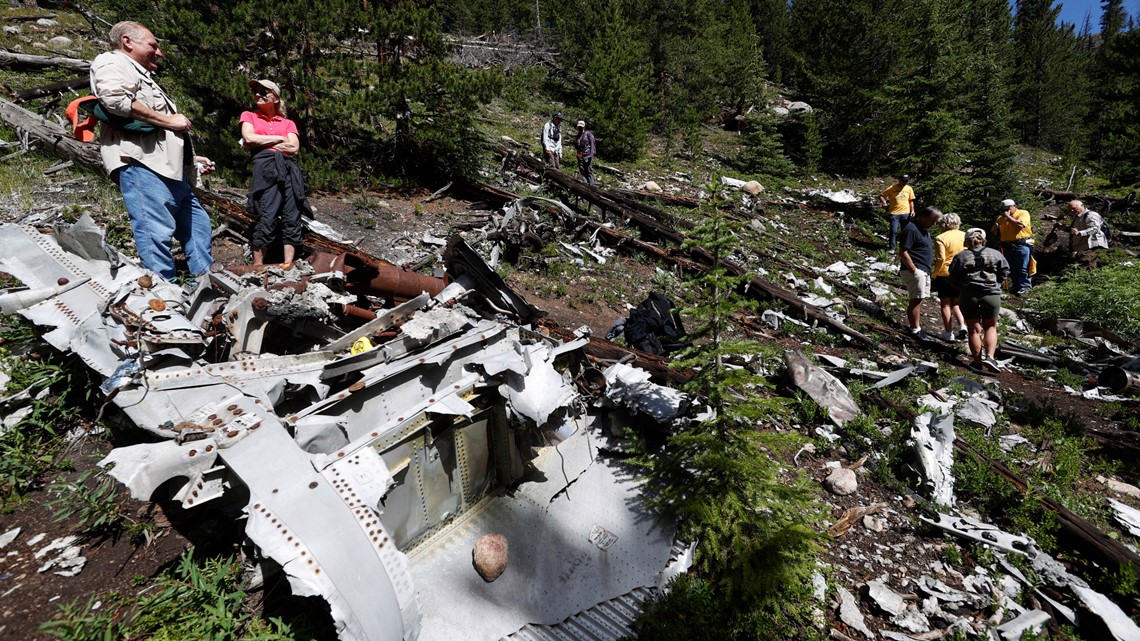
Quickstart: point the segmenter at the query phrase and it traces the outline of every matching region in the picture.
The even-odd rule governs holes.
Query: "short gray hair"
[[[958,229],[961,224],[960,216],[954,213],[950,213],[943,216],[939,223],[942,228],[947,229]]]
[[[118,50],[122,50],[122,37],[126,36],[132,39],[141,39],[141,33],[145,31],[149,31],[145,26],[137,22],[131,21],[122,21],[112,26],[109,33],[109,38],[112,48]]]

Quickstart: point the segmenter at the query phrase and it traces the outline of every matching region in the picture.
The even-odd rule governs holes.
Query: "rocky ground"
[[[821,484],[821,498],[834,520],[824,562],[831,589],[820,601],[821,625],[837,637],[938,638],[954,629],[975,630],[997,626],[1027,611],[1049,610],[1048,597],[1074,604],[1062,585],[1019,582],[1008,553],[952,535],[932,525],[928,489],[872,471],[881,452],[867,451],[868,438],[845,432],[821,418],[792,427],[822,440],[797,454],[793,463]],[[854,305],[829,282],[846,284],[879,299],[886,313],[872,322],[880,327],[878,350],[869,350],[817,330],[805,328],[781,312],[760,317],[757,337],[789,349],[801,349],[850,361],[830,369],[847,382],[873,381],[904,366],[923,362],[972,382],[932,391],[932,403],[971,399],[971,391],[996,411],[995,428],[1008,437],[1027,427],[1004,419],[1008,404],[1036,404],[1110,436],[1121,426],[1105,417],[1105,402],[1066,388],[1040,369],[1012,362],[1008,371],[982,378],[965,371],[961,344],[913,344],[898,334],[902,290],[877,240],[860,231],[845,248],[834,245],[835,228],[850,224],[829,204],[798,198],[743,202],[738,194],[725,193],[737,203],[735,213],[777,238],[813,239],[803,256],[786,245],[780,263],[758,261],[754,267],[823,307]],[[239,539],[226,515],[188,516],[169,506],[134,503],[129,509],[158,527],[144,545],[123,538],[85,541],[73,536],[66,522],[56,522],[40,491],[0,517],[0,638],[47,639],[36,627],[53,616],[58,604],[113,591],[131,595],[190,546],[232,548]],[[598,248],[582,236],[565,235],[561,250],[526,254],[504,272],[510,283],[533,303],[550,311],[551,319],[569,330],[585,325],[599,335],[652,289],[678,287],[671,271],[625,251],[609,252],[603,265],[568,248]],[[440,240],[467,221],[503,214],[481,203],[444,196],[429,203],[426,193],[377,193],[313,197],[319,220],[363,251],[399,264],[416,263],[438,251]],[[34,207],[4,206],[4,220],[49,224],[74,205],[86,187],[103,179],[95,173],[53,177],[34,195]],[[115,435],[78,433],[70,456],[77,472],[89,468],[116,440]],[[1135,481],[1129,469],[1118,479],[1088,480],[1086,490],[1139,506],[1140,491],[1122,481]],[[245,248],[238,235],[220,233],[215,246],[220,261],[242,262]],[[1014,301],[1003,325],[1006,336],[1025,340],[1037,331],[1017,316],[1018,301]],[[897,383],[904,397],[931,391],[917,372]],[[871,427],[883,431],[907,429],[908,422],[881,412]],[[464,233],[484,251],[492,249],[487,228],[468,227]],[[1061,616],[1029,615],[1009,629],[1064,620]],[[1113,522],[1101,522],[1112,537],[1132,539]],[[938,323],[931,305],[923,321],[932,332]],[[1041,453],[1025,450],[1025,463],[1032,466]],[[982,521],[1001,521],[1001,515],[974,514]],[[1137,603],[1124,599],[1119,605],[1132,614]],[[817,282],[804,275],[809,271],[829,276]],[[771,367],[774,379],[786,377],[779,367]],[[796,391],[792,382],[784,381],[789,394]]]
[[[1080,617],[1083,639],[1112,639],[1090,604],[1058,569],[1044,563],[1055,556],[1130,616],[1140,613],[1134,589],[1118,596],[1102,561],[1089,557],[1077,540],[1060,535],[1055,555],[1042,555],[1039,566],[1022,559],[1006,535],[964,522],[940,529],[929,497],[941,486],[886,467],[893,435],[910,432],[915,419],[906,413],[920,397],[931,406],[956,406],[960,431],[972,423],[992,444],[1010,450],[1016,476],[1063,464],[1055,447],[1035,436],[1044,416],[1062,417],[1068,431],[1087,437],[1089,460],[1108,461],[1083,476],[1072,501],[1107,538],[1133,548],[1137,536],[1104,505],[1107,498],[1140,507],[1134,426],[1140,413],[1134,399],[1109,400],[1085,378],[1082,365],[1106,350],[1136,353],[1136,346],[1091,338],[1076,340],[1046,336],[1021,300],[1008,300],[1002,338],[1063,355],[1064,368],[1011,361],[1007,371],[984,377],[969,373],[961,343],[915,343],[902,336],[903,293],[880,235],[885,226],[866,206],[871,194],[747,193],[725,186],[730,215],[752,231],[742,244],[764,247],[735,257],[766,279],[843,318],[850,326],[873,337],[872,346],[800,324],[792,307],[776,303],[742,323],[741,331],[777,350],[803,350],[852,389],[862,391],[907,366],[921,367],[884,386],[882,396],[863,394],[862,417],[839,427],[820,412],[803,412],[787,427],[815,440],[787,462],[820,483],[820,498],[832,520],[820,575],[819,629],[836,638],[934,639],[1012,624],[1001,632],[1002,638],[1018,638],[1020,629],[1038,626],[1056,635],[1069,607]],[[365,254],[430,271],[446,237],[461,232],[485,257],[502,256],[498,270],[509,284],[566,330],[586,326],[598,337],[655,289],[681,301],[683,273],[664,259],[636,252],[631,242],[616,248],[579,227],[555,224],[545,211],[532,211],[536,243],[517,242],[523,232],[499,228],[505,212],[495,204],[455,188],[434,198],[428,188],[417,190],[312,195],[318,221]],[[72,437],[62,475],[41,479],[43,486],[0,514],[0,639],[37,640],[51,638],[37,628],[64,603],[146,592],[149,578],[172,565],[188,547],[202,554],[232,554],[242,539],[232,514],[186,513],[171,505],[125,502],[131,518],[154,525],[144,543],[127,538],[78,539],[68,520],[58,520],[47,489],[55,481],[75,481],[112,447],[134,437],[118,429],[94,433],[91,415],[83,425],[66,426]],[[43,174],[56,160],[27,156],[9,161],[22,164],[0,195],[0,221],[49,226],[89,211],[114,243],[130,252],[130,237],[117,195],[100,172],[73,169]],[[541,191],[534,177],[512,175],[487,180],[516,193],[561,197],[568,205],[640,240],[639,233],[619,217],[608,217],[548,185]],[[667,195],[698,197],[703,193],[687,174],[643,174],[623,180],[602,173],[603,187],[643,188],[651,180]],[[304,608],[319,613],[320,601],[282,599],[272,586],[252,596],[267,617]],[[224,226],[215,239],[216,258],[227,265],[248,261],[242,230]],[[1010,514],[991,513],[968,499],[956,503],[959,510],[1016,535],[1021,533]],[[761,364],[782,396],[805,398],[783,361]],[[1064,240],[1042,250],[1040,282],[1060,272],[1066,261]],[[27,25],[19,35],[32,45],[51,36],[50,25]],[[1047,230],[1060,211],[1054,205],[1033,213]],[[217,183],[213,190],[240,202],[243,187]],[[933,304],[924,309],[924,326],[931,332],[941,329]],[[858,297],[875,302],[883,314],[865,314]],[[644,238],[651,245],[673,254],[660,239]],[[882,398],[884,406],[869,406],[867,398]],[[693,218],[686,210],[670,209],[671,214]],[[327,626],[316,637],[334,638]],[[950,448],[950,458],[967,456]]]

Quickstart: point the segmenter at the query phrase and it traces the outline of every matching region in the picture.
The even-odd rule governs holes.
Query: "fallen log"
[[[617,194],[631,198],[639,198],[658,202],[663,204],[688,208],[696,208],[700,206],[701,202],[697,199],[692,197],[629,189],[611,189],[610,193]]]
[[[101,167],[101,160],[98,145],[94,143],[82,142],[72,137],[58,125],[37,114],[6,100],[0,100],[0,118],[13,128],[25,131],[33,138],[43,143],[50,152],[74,161],[96,167]]]
[[[1040,189],[1035,193],[1044,200],[1046,204],[1069,201],[1075,199],[1082,200],[1087,205],[1091,205],[1103,214],[1112,211],[1128,210],[1136,203],[1136,192],[1134,191],[1122,198],[1103,194],[1080,194],[1075,192],[1049,189]]]
[[[659,384],[675,386],[688,381],[693,375],[692,371],[673,369],[665,358],[639,350],[621,346],[594,336],[589,336],[589,343],[585,348],[586,354],[594,359],[606,362],[626,361],[649,372],[652,380]],[[549,318],[538,319],[537,324],[547,330],[551,336],[567,342],[578,339],[573,332],[562,327]]]
[[[13,99],[17,102],[22,102],[49,95],[57,94],[61,92],[89,87],[89,76],[82,76],[73,79],[56,82],[37,87],[14,92],[12,94]]]
[[[27,70],[41,70],[47,68],[61,68],[76,72],[88,72],[90,68],[90,62],[86,60],[57,56],[42,56],[18,53],[0,49],[0,66],[14,69]]]

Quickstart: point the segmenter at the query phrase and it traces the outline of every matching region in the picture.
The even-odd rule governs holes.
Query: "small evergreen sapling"
[[[783,400],[763,394],[770,384],[748,369],[728,364],[730,360],[761,353],[760,344],[733,336],[731,316],[756,307],[739,293],[750,277],[732,275],[715,261],[730,254],[738,239],[736,226],[713,205],[707,208],[707,221],[694,229],[684,248],[699,247],[714,259],[713,266],[687,283],[685,292],[692,305],[684,312],[692,329],[688,338],[695,344],[681,352],[675,366],[696,372],[684,390],[712,408],[707,419],[692,424],[670,436],[662,449],[641,458],[655,489],[653,504],[680,522],[681,536],[697,542],[696,571],[721,596],[725,629],[747,619],[754,621],[758,611],[784,616],[795,610],[794,586],[808,585],[822,535],[816,525],[821,517],[803,477],[786,471],[775,454],[792,447],[792,438],[758,430],[757,423],[782,417],[786,412]]]

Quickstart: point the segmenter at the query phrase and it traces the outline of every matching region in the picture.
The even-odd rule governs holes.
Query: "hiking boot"
[[[1006,370],[995,358],[988,356],[983,356],[981,360],[984,366],[994,372],[1001,372]]]
[[[955,340],[955,336],[953,332],[949,331],[944,331],[933,335],[937,338],[943,341],[949,342],[953,342]]]
[[[912,339],[923,342],[929,342],[932,338],[931,336],[921,329],[915,330],[912,329],[909,333],[909,335]]]
[[[956,339],[959,341],[966,341],[968,338],[968,330],[965,328],[960,328],[956,333]]]

